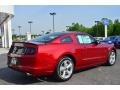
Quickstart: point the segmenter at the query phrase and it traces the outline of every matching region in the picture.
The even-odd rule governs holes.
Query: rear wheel
[[[116,52],[113,50],[112,50],[109,55],[107,63],[107,65],[111,66],[115,64],[116,60]]]
[[[60,81],[65,81],[71,78],[73,74],[74,68],[74,64],[71,58],[67,57],[63,57],[59,62],[57,66],[57,67],[55,75],[56,79]]]

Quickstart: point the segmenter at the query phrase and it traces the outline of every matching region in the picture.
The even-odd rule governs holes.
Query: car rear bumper
[[[8,67],[14,70],[24,73],[28,73],[32,75],[33,76],[47,76],[52,75],[53,71],[48,71],[41,68],[30,67],[26,66],[22,66],[18,65],[20,66],[12,65],[8,65]]]
[[[36,63],[40,63],[36,61],[38,60],[34,57],[36,56],[27,56],[29,57],[25,56],[12,56],[8,55],[8,62],[7,63],[8,67],[14,70],[24,73],[28,73],[32,75],[33,76],[42,76],[51,75],[52,73],[51,69],[50,71],[46,66],[46,68],[41,66],[42,64],[41,62],[41,64],[36,66]],[[12,62],[13,58],[15,58],[16,62],[14,65]]]

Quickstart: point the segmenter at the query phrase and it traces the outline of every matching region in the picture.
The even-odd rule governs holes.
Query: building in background
[[[14,6],[1,6],[0,4],[0,27],[1,37],[2,41],[1,39],[2,43],[2,47],[5,48],[9,48],[11,46],[12,42],[12,33],[11,24],[11,20],[14,16]]]

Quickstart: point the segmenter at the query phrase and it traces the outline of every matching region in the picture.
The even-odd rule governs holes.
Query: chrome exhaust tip
[[[25,74],[28,76],[32,76],[32,74],[28,73]]]

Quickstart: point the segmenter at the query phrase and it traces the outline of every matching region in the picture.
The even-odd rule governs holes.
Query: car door
[[[84,60],[86,57],[86,49],[82,39],[82,35],[81,34],[77,34],[76,36],[75,34],[77,42],[75,46],[76,50],[76,54],[75,54],[78,61],[77,62],[77,67],[82,67],[86,66],[86,61]]]
[[[86,50],[86,56],[85,61],[86,59],[87,64],[94,64],[98,63],[103,62],[103,61],[105,58],[106,53],[105,55],[106,50],[105,47],[100,44],[91,36],[86,34],[87,35],[83,35],[82,37]]]
[[[78,40],[79,46],[79,54],[81,58],[80,57],[79,65],[82,65],[87,66],[91,64],[95,64],[101,62],[102,62],[105,57],[104,53],[105,55],[105,48],[104,48],[99,44],[97,44],[95,39],[92,37],[86,34],[80,34],[76,35],[76,36]]]

